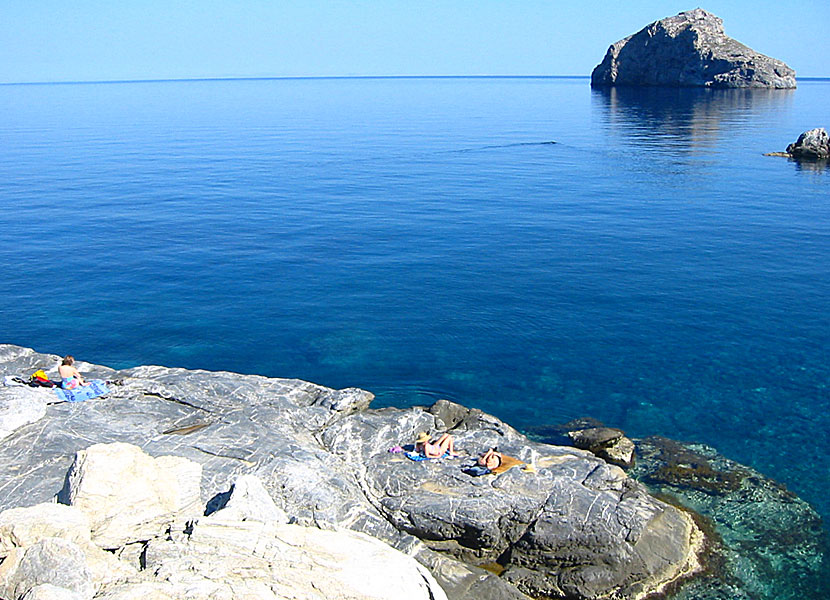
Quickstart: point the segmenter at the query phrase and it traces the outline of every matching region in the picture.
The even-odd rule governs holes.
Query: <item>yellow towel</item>
[[[514,466],[525,465],[525,463],[517,458],[502,454],[501,455],[501,461],[500,465],[491,471],[494,474],[500,474],[505,472]]]

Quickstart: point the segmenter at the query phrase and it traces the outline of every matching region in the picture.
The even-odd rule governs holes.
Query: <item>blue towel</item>
[[[486,475],[492,473],[490,469],[486,467],[478,465],[473,465],[461,470],[466,474],[473,476],[481,476]]]
[[[445,452],[444,456],[433,458],[429,458],[422,454],[418,452],[404,452],[404,455],[411,460],[418,462],[419,461],[431,460],[435,460],[449,457],[450,456],[449,452]]]
[[[70,402],[80,402],[108,394],[110,391],[103,380],[91,380],[87,386],[79,386],[71,390],[56,388],[53,390],[61,401]]]

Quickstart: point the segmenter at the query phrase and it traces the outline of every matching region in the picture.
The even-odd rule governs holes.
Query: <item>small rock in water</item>
[[[573,431],[569,431],[568,435],[577,448],[589,450],[594,454],[612,464],[626,468],[630,468],[634,463],[634,455],[635,447],[633,442],[625,436],[623,431],[618,429],[605,427],[594,427]]]
[[[827,132],[824,128],[815,128],[802,133],[795,142],[787,146],[786,153],[794,158],[807,159],[827,159],[830,155],[830,138]]]

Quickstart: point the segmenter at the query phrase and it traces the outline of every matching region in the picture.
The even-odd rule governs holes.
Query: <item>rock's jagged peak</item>
[[[662,26],[668,33],[676,35],[681,30],[691,27],[704,28],[712,30],[713,32],[723,34],[723,20],[701,8],[697,8],[689,11],[684,11],[676,15],[652,23],[652,26]]]
[[[722,19],[700,8],[696,8],[653,22],[637,32],[611,45],[602,62],[592,71],[592,86],[596,87],[617,85],[695,87],[749,87],[796,88],[795,71],[781,61],[759,53],[725,34]]]

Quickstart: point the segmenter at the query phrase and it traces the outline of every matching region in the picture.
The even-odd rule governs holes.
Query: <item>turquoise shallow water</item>
[[[1,340],[116,367],[148,363],[297,377],[334,387],[360,386],[377,394],[376,405],[402,406],[447,398],[492,412],[521,428],[589,415],[637,436],[657,434],[704,443],[783,482],[829,517],[830,460],[826,453],[830,423],[830,169],[762,155],[785,147],[803,130],[829,124],[830,81],[803,81],[797,91],[632,90],[592,91],[586,79],[490,79],[327,79],[0,86],[0,267],[5,276],[0,294]]]

